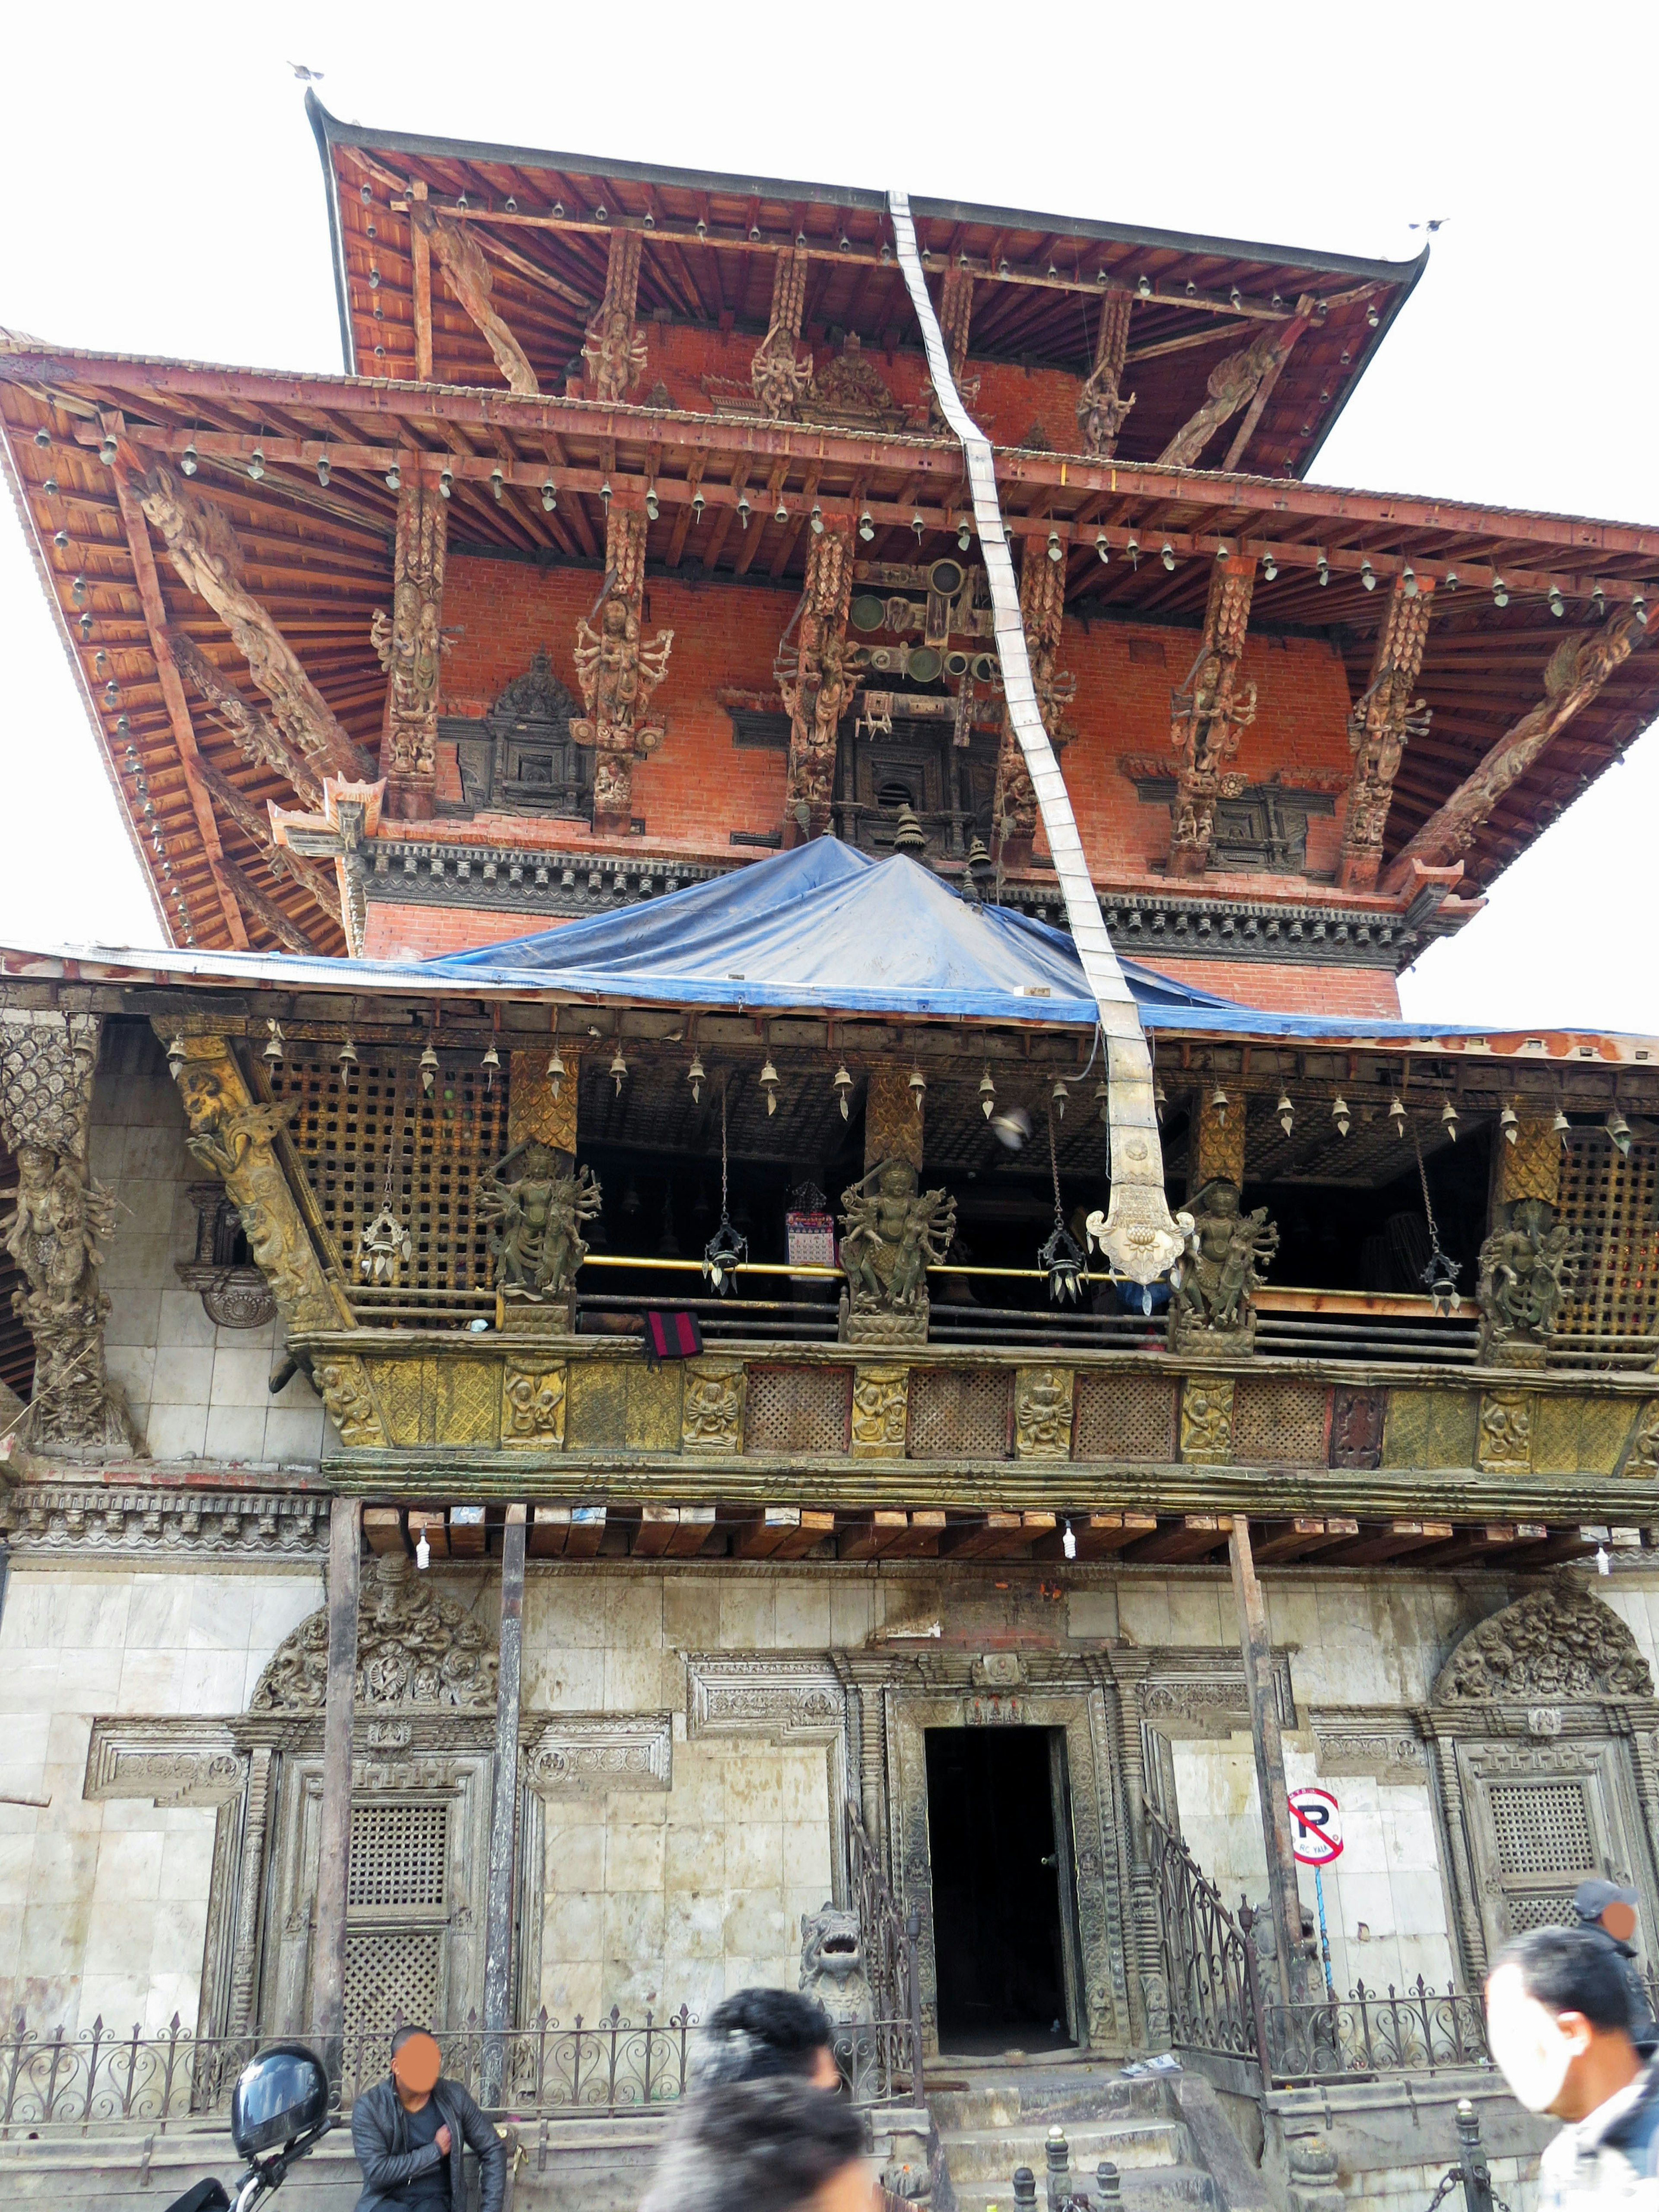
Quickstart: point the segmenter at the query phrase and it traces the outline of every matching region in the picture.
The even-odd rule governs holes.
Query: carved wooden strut
[[[592,398],[608,402],[622,402],[643,374],[647,364],[647,348],[636,330],[635,316],[642,240],[637,230],[613,230],[611,235],[605,290],[599,307],[587,325],[582,352],[588,367]]]
[[[1206,384],[1207,398],[1159,454],[1158,465],[1185,468],[1194,467],[1212,435],[1228,419],[1251,403],[1264,386],[1271,389],[1269,380],[1276,380],[1285,359],[1311,319],[1311,301],[1298,301],[1297,316],[1285,322],[1267,325],[1247,347],[1223,359],[1212,372]],[[1240,442],[1237,440],[1228,464],[1236,465]]]
[[[568,725],[574,742],[595,749],[594,823],[596,830],[626,831],[631,822],[633,762],[659,746],[665,729],[643,719],[647,702],[666,673],[674,632],[665,629],[647,644],[641,635],[647,524],[644,514],[628,512],[613,504],[607,521],[606,587],[596,609],[600,626],[596,631],[589,617],[579,621],[574,659],[586,716]]]
[[[390,614],[377,609],[371,622],[371,640],[390,680],[381,749],[381,769],[386,779],[386,811],[397,818],[424,818],[433,812],[441,635],[441,609],[447,544],[447,503],[436,489],[416,480],[404,482],[399,492],[394,547],[393,605]]]
[[[785,837],[791,843],[824,834],[830,828],[839,724],[856,690],[856,678],[848,665],[847,635],[854,562],[850,521],[836,521],[811,540],[792,655],[787,633],[774,672],[791,724],[786,798]]]
[[[1432,584],[1418,584],[1408,596],[1401,580],[1396,580],[1376,647],[1368,688],[1350,714],[1347,734],[1356,758],[1344,823],[1337,881],[1341,888],[1369,892],[1376,887],[1395,780],[1408,738],[1426,732],[1430,714],[1422,700],[1413,698],[1427,636],[1431,609]]]
[[[805,251],[785,249],[776,256],[769,325],[751,361],[751,388],[763,413],[775,419],[793,419],[801,397],[811,389],[814,377],[811,353],[799,357],[796,352],[803,320],[809,258]]]
[[[142,471],[129,453],[118,453],[115,467],[141,504],[147,520],[161,532],[173,568],[182,581],[220,616],[271,705],[276,722],[289,742],[319,770],[350,779],[362,775],[368,764],[309,678],[265,607],[245,587],[243,551],[227,515],[215,502],[196,493],[164,462]]]
[[[1079,394],[1077,410],[1082,451],[1096,458],[1112,457],[1124,422],[1135,403],[1135,395],[1121,396],[1120,386],[1126,362],[1132,311],[1132,295],[1112,290],[1103,301],[1093,366]]]
[[[1049,741],[1058,749],[1073,733],[1063,716],[1076,691],[1076,678],[1056,668],[1065,607],[1065,563],[1048,560],[1044,548],[1028,538],[1022,559],[1020,599],[1034,687]],[[997,768],[993,821],[1000,841],[1000,860],[1004,866],[1022,866],[1028,860],[1038,817],[1036,794],[1012,725],[1006,714]]]
[[[511,390],[521,395],[534,396],[540,388],[529,360],[493,304],[491,276],[481,246],[466,226],[454,222],[419,198],[410,201],[410,219],[440,262],[451,293],[483,336],[500,371]]]
[[[1176,769],[1170,868],[1172,875],[1200,875],[1209,864],[1213,841],[1216,799],[1237,796],[1245,780],[1226,766],[1237,751],[1243,729],[1255,718],[1255,684],[1241,678],[1240,671],[1254,586],[1255,560],[1234,554],[1215,562],[1206,607],[1202,644],[1183,685],[1171,694],[1171,744]]]

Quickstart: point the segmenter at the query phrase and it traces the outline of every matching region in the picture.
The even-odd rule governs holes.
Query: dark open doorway
[[[965,2053],[1059,2048],[1075,2039],[1074,1974],[1068,1972],[1073,1897],[1062,1733],[1042,1729],[1000,1726],[927,1730],[926,1740],[939,2023],[941,2049]]]

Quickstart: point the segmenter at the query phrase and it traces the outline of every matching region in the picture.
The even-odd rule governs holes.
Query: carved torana
[[[357,1707],[407,1706],[483,1711],[495,1706],[498,1658],[494,1640],[461,1605],[441,1595],[405,1556],[388,1555],[376,1559],[367,1580],[359,1612],[355,1696]],[[317,1711],[322,1708],[327,1691],[328,1615],[325,1607],[308,1616],[280,1646],[263,1672],[248,1708],[252,1713]]]
[[[1045,729],[1052,744],[1058,749],[1073,734],[1064,716],[1076,693],[1076,677],[1059,670],[1058,658],[1065,608],[1065,563],[1048,559],[1044,546],[1028,538],[1022,560],[1020,605],[1033,682]],[[1036,795],[1012,720],[1005,714],[997,769],[994,814],[1004,860],[1017,866],[1027,860],[1038,817]]]
[[[1132,312],[1132,296],[1127,292],[1109,291],[1103,301],[1093,366],[1080,391],[1076,408],[1082,451],[1094,458],[1112,457],[1122,426],[1136,401],[1134,393],[1121,397],[1120,387],[1126,359]]]
[[[437,725],[447,504],[435,489],[416,480],[405,482],[399,492],[394,544],[393,609],[376,611],[371,623],[371,641],[390,679],[380,765],[387,781],[386,809],[392,816],[409,819],[431,814]]]
[[[596,610],[600,625],[596,631],[588,617],[580,619],[574,659],[586,716],[568,726],[576,743],[594,748],[594,826],[596,830],[626,831],[631,822],[633,763],[659,746],[665,730],[645,718],[648,701],[666,674],[674,632],[665,629],[647,644],[641,632],[647,521],[643,513],[624,512],[613,503],[607,524],[605,590]]]
[[[247,589],[243,580],[245,562],[241,546],[226,514],[215,502],[193,491],[167,464],[158,462],[146,472],[118,453],[116,469],[166,543],[172,564],[184,584],[218,613],[248,664],[256,683],[270,700],[276,720],[288,742],[319,771],[349,779],[362,776],[368,764],[312,681],[264,606]]]
[[[1238,1183],[1218,1177],[1203,1186],[1176,1218],[1185,1237],[1182,1255],[1171,1273],[1170,1339],[1172,1348],[1189,1351],[1210,1346],[1231,1351],[1248,1349],[1255,1339],[1255,1316],[1254,1296],[1279,1245],[1279,1232],[1263,1207],[1244,1212]]]
[[[1433,1696],[1437,1703],[1487,1701],[1543,1704],[1653,1696],[1651,1676],[1630,1629],[1609,1607],[1588,1592],[1565,1583],[1554,1583],[1521,1599],[1481,1624],[1459,1644],[1439,1677]]]
[[[1350,714],[1347,733],[1355,760],[1343,829],[1338,880],[1342,888],[1368,891],[1376,888],[1395,777],[1408,739],[1426,735],[1431,711],[1415,693],[1431,622],[1432,582],[1413,579],[1409,591],[1403,578],[1395,583],[1375,649],[1368,687]]]
[[[922,1193],[917,1170],[907,1158],[895,1157],[884,1161],[842,1193],[842,1236],[839,1256],[848,1283],[842,1295],[842,1330],[843,1340],[854,1342],[925,1341],[927,1322],[927,1267],[942,1263],[955,1232],[956,1203],[943,1188]]]
[[[467,226],[437,212],[421,198],[410,201],[410,221],[421,231],[441,264],[451,294],[484,337],[498,368],[511,390],[521,395],[536,395],[539,387],[529,359],[494,306],[491,276],[482,247]]]
[[[638,335],[635,320],[642,239],[638,230],[617,229],[611,233],[605,289],[602,301],[587,325],[582,352],[587,364],[592,398],[607,402],[622,402],[645,372],[647,356],[644,340]]]
[[[1556,1220],[1554,1207],[1544,1198],[1525,1197],[1498,1208],[1498,1219],[1482,1245],[1479,1260],[1478,1297],[1481,1316],[1481,1356],[1483,1362],[1541,1364],[1548,1339],[1557,1331],[1561,1314],[1577,1278],[1583,1241],[1579,1230]]]
[[[779,252],[775,261],[771,313],[767,331],[751,362],[751,383],[755,398],[764,416],[776,419],[793,418],[801,397],[811,388],[814,366],[810,351],[801,357],[796,351],[802,325],[808,270],[808,254],[804,251],[786,248]]]
[[[818,836],[830,829],[839,726],[856,690],[856,678],[849,664],[847,634],[854,564],[850,521],[836,521],[811,538],[801,601],[792,641],[787,635],[774,672],[791,725],[786,795],[786,835],[794,839]]]
[[[1216,561],[1208,592],[1202,643],[1182,685],[1171,694],[1171,746],[1176,773],[1170,865],[1173,876],[1198,876],[1211,864],[1217,799],[1236,799],[1244,788],[1244,776],[1229,769],[1243,731],[1255,718],[1256,685],[1240,673],[1256,567],[1251,556],[1231,555]]]
[[[582,1224],[598,1213],[603,1199],[600,1187],[585,1164],[574,1174],[559,1154],[534,1139],[516,1146],[492,1167],[478,1188],[477,1207],[486,1225],[494,1286],[513,1299],[562,1299],[570,1291],[589,1248],[580,1234]]]
[[[24,1280],[12,1293],[12,1306],[34,1340],[33,1393],[19,1431],[22,1443],[39,1451],[134,1449],[135,1441],[120,1390],[106,1375],[103,1328],[109,1304],[98,1273],[116,1217],[116,1198],[92,1176],[88,1164],[88,1130],[102,1018],[98,1015],[7,1010],[0,1016],[0,1135],[17,1158],[18,1181],[14,1206],[0,1218],[0,1240]]]

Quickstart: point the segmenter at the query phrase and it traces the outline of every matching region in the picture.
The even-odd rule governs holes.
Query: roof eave
[[[330,131],[334,123],[310,86],[305,94],[305,109],[316,141],[324,173],[325,198],[344,373],[353,377],[357,374],[354,335],[350,318],[348,276],[343,257],[343,233],[339,214],[337,179],[331,155]]]

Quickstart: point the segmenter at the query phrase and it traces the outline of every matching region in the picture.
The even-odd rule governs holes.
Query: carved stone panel
[[[1318,1772],[1322,1778],[1371,1778],[1382,1784],[1428,1786],[1428,1750],[1410,1714],[1401,1710],[1348,1708],[1316,1710],[1312,1714]]]
[[[854,1372],[851,1424],[851,1452],[854,1457],[903,1458],[908,1417],[909,1370],[902,1365],[859,1366]]]
[[[157,1807],[213,1807],[228,1802],[241,1792],[246,1761],[236,1750],[228,1726],[222,1721],[99,1718],[93,1724],[82,1794],[86,1800],[147,1799]]]
[[[742,1449],[746,1371],[742,1362],[701,1358],[686,1363],[681,1424],[681,1449],[687,1453],[738,1454]]]
[[[1180,1410],[1180,1449],[1182,1459],[1188,1462],[1223,1462],[1231,1458],[1235,1385],[1231,1379],[1215,1380],[1188,1376],[1182,1385]]]
[[[1436,1705],[1501,1702],[1525,1705],[1652,1697],[1652,1676],[1630,1630],[1619,1615],[1589,1591],[1556,1582],[1523,1597],[1479,1625],[1454,1650],[1434,1688]]]
[[[1659,1401],[1650,1401],[1639,1408],[1633,1424],[1617,1472],[1628,1475],[1645,1475],[1659,1473]]]
[[[1376,1469],[1381,1461],[1386,1401],[1383,1392],[1340,1385],[1334,1392],[1330,1434],[1330,1465],[1336,1468]]]
[[[840,1739],[844,1726],[845,1700],[842,1683],[827,1656],[775,1653],[687,1655],[688,1732],[690,1736],[741,1736],[781,1743],[830,1741]]]
[[[547,1723],[530,1740],[525,1751],[524,1772],[527,1785],[542,1795],[601,1795],[615,1790],[668,1790],[672,1777],[672,1717],[666,1713],[621,1716],[562,1715]]]
[[[1071,1369],[1055,1366],[1022,1367],[1017,1370],[1015,1397],[1015,1449],[1017,1457],[1065,1460],[1070,1457],[1073,1425],[1074,1374]]]
[[[1480,1399],[1478,1436],[1478,1462],[1483,1472],[1506,1474],[1529,1474],[1532,1462],[1533,1401],[1530,1393],[1501,1389],[1484,1393]]]
[[[500,1441],[506,1447],[556,1449],[563,1446],[567,1390],[565,1363],[534,1361],[509,1355],[503,1371]]]
[[[494,1639],[462,1606],[443,1595],[402,1555],[377,1557],[363,1592],[359,1615],[356,1696],[359,1709],[382,1706],[494,1711],[498,1656]],[[252,1713],[320,1711],[326,1695],[327,1608],[319,1608],[289,1635],[267,1664],[249,1704]]]

